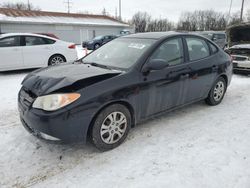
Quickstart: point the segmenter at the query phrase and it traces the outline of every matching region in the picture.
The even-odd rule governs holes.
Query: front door
[[[23,67],[23,61],[22,48],[21,43],[20,36],[10,36],[12,37],[8,37],[0,39],[0,58],[1,56],[0,65],[0,70],[17,69]]]
[[[149,61],[152,59],[161,59],[165,60],[168,66],[162,70],[152,71],[146,75],[142,76],[142,79],[144,79],[144,82],[141,88],[141,103],[143,107],[141,114],[141,118],[143,119],[151,115],[162,112],[180,105],[183,104],[183,95],[185,87],[184,87],[188,79],[189,70],[187,66],[184,62],[184,54],[182,38],[174,38],[166,41],[158,47],[156,51],[152,55],[149,59]]]

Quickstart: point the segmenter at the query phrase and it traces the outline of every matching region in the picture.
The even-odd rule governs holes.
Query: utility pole
[[[30,1],[28,0],[28,10],[31,10]]]
[[[72,1],[70,0],[66,0],[68,1],[64,2],[67,6],[67,12],[70,13],[70,10],[72,5]]]
[[[228,17],[228,21],[227,19],[228,23],[228,25],[230,20],[231,14],[232,4],[233,0],[231,0],[229,10]]]
[[[242,0],[241,14],[240,19],[241,23],[243,20],[243,16],[244,4],[244,0]]]
[[[121,6],[122,6],[121,4],[121,0],[119,0],[119,20],[121,21],[122,20],[121,11]]]

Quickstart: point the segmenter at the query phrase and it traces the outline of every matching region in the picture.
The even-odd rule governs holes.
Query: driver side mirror
[[[160,59],[151,59],[150,61],[145,64],[142,70],[142,71],[144,74],[148,74],[150,71],[159,70],[163,69],[169,66],[169,65],[166,60]]]

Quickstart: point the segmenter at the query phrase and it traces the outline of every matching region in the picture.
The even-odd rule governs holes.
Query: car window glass
[[[26,46],[32,46],[39,45],[43,45],[47,44],[45,40],[41,37],[27,36],[25,38]]]
[[[183,50],[182,39],[178,38],[174,39],[172,39],[165,42],[154,52],[150,59],[160,59],[164,60],[170,65],[176,65],[182,63],[183,61],[184,56],[183,55]]]
[[[205,40],[197,38],[187,37],[186,39],[188,48],[189,56],[190,61],[198,60],[209,56],[210,55],[209,50],[209,48]]]
[[[216,46],[209,42],[209,45],[211,49],[212,53],[213,54],[217,52],[218,50]]]
[[[0,47],[9,47],[20,46],[20,38],[19,36],[15,36],[13,37],[9,37],[1,39],[0,40]]]

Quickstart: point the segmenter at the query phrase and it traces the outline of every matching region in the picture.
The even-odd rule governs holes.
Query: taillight
[[[73,44],[67,47],[70,49],[75,49],[77,47],[75,46],[77,45]]]

